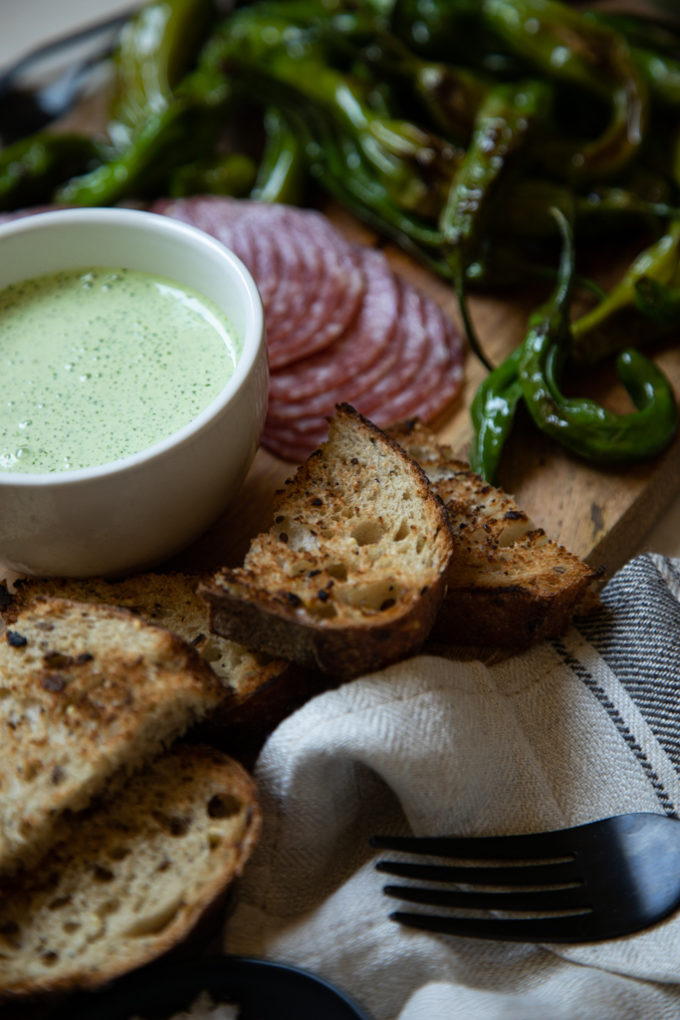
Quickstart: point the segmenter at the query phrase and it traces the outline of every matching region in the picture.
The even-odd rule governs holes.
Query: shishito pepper
[[[650,319],[664,327],[677,328],[680,323],[680,288],[665,285],[648,276],[643,276],[635,284],[635,306],[646,318]]]
[[[667,232],[639,254],[606,298],[572,324],[571,354],[578,361],[585,363],[596,361],[630,343],[645,343],[664,335],[670,329],[680,327],[680,319],[662,321],[658,316],[645,314],[645,309],[639,298],[639,285],[642,280],[652,280],[661,285],[672,287],[680,286],[680,220],[675,220],[670,226]]]
[[[556,212],[564,242],[556,286],[549,299],[531,316],[525,340],[481,384],[470,407],[474,433],[469,455],[471,467],[489,481],[495,483],[499,463],[519,405],[523,400],[535,423],[541,430],[584,459],[605,464],[628,463],[649,458],[661,452],[671,440],[677,428],[677,408],[673,392],[663,373],[649,360],[633,349],[622,350],[617,360],[617,373],[637,409],[629,414],[617,414],[586,398],[565,397],[561,389],[561,378],[571,347],[569,305],[574,275],[573,240],[565,218]]]
[[[563,249],[557,284],[551,297],[530,319],[529,330],[521,349],[518,371],[524,402],[535,423],[544,432],[581,457],[592,461],[610,464],[627,463],[653,457],[668,445],[677,428],[677,408],[672,389],[662,372],[649,360],[633,349],[623,350],[617,360],[617,373],[637,409],[629,414],[617,414],[586,398],[567,398],[560,389],[561,376],[570,348],[569,304],[574,270],[573,242],[565,218],[559,215],[563,237]]]
[[[169,187],[169,177],[179,165],[198,162],[209,155],[220,130],[220,110],[229,98],[228,84],[213,61],[206,59],[200,69],[195,67],[213,11],[212,0],[153,0],[143,6],[123,30],[116,60],[116,76],[108,132],[116,151],[108,161],[91,172],[65,181],[55,196],[56,200],[78,205],[109,205],[131,195],[142,195]]]
[[[444,136],[459,144],[466,145],[471,136],[478,111],[493,83],[486,75],[444,60],[429,60],[416,53],[392,32],[388,31],[384,22],[366,9],[359,8],[334,16],[329,23],[329,34],[336,48],[339,41],[348,43],[347,52],[360,52],[361,57],[376,79],[386,83],[389,92],[394,88],[412,97],[423,118]]]
[[[160,188],[165,189],[173,169],[185,162],[187,150],[197,155],[207,153],[215,140],[216,127],[209,108],[205,108],[201,102],[194,103],[190,97],[183,97],[174,101],[163,113],[152,119],[123,152],[88,173],[68,179],[53,195],[57,202],[76,205],[95,206],[110,205],[130,195],[152,194]]]
[[[173,91],[172,99],[158,112],[151,114],[125,147],[108,161],[89,173],[67,180],[55,194],[56,201],[85,206],[110,205],[130,195],[154,194],[166,189],[174,171],[188,162],[202,161],[211,155],[220,132],[225,111],[231,99],[230,82],[222,75],[208,41],[196,69],[185,76]]]
[[[263,121],[266,137],[265,147],[251,194],[251,198],[262,201],[298,204],[302,199],[307,173],[306,161],[300,136],[292,127],[289,120],[282,111],[272,106],[265,111]]]
[[[39,133],[15,142],[0,152],[0,208],[8,210],[39,203],[49,203],[53,198],[54,192],[60,182],[74,174],[82,174],[105,161],[105,147],[84,135]]]
[[[370,102],[372,89],[359,76],[335,67],[329,62],[322,27],[318,31],[313,23],[302,26],[286,14],[289,4],[256,5],[238,10],[229,20],[224,39],[223,66],[227,73],[234,71],[263,102],[297,110],[302,117],[312,116],[314,123],[325,120],[325,133],[335,135],[340,149],[348,149],[343,174],[348,175],[366,168],[378,188],[403,210],[435,221],[461,154],[454,145],[410,120],[392,116]]]
[[[108,128],[112,142],[121,150],[126,148],[136,136],[146,129],[150,119],[164,114],[173,101],[175,87],[190,69],[214,12],[212,0],[154,0],[143,5],[124,27],[115,58],[115,81]]]
[[[575,182],[599,179],[619,173],[639,154],[644,141],[649,112],[648,80],[630,50],[624,35],[557,0],[428,0],[427,4],[413,0],[396,0],[391,25],[410,45],[446,60],[456,53],[455,59],[490,64],[503,68],[503,61],[516,60],[508,68],[514,75],[535,73],[554,83],[576,88],[609,110],[608,123],[596,139],[566,140],[557,129],[542,147],[542,159],[556,176]]]
[[[610,121],[604,132],[593,141],[574,143],[555,140],[544,148],[544,158],[555,171],[574,180],[594,179],[615,174],[627,166],[642,147],[649,111],[649,99],[646,83],[623,36],[604,25],[589,21],[583,13],[555,0],[482,0],[482,11],[485,24],[502,38],[509,48],[548,76],[579,86],[611,105]]]
[[[445,243],[465,252],[468,257],[474,254],[474,247],[483,234],[492,201],[500,184],[516,164],[517,159],[526,155],[530,137],[546,114],[548,103],[548,88],[536,79],[516,83],[502,83],[493,87],[480,105],[474,125],[473,136],[453,180],[447,200],[439,218],[439,226]]]
[[[178,167],[170,174],[168,188],[170,197],[175,198],[198,194],[226,195],[234,197],[244,197],[250,193],[255,183],[257,169],[254,160],[242,153],[228,153],[221,156],[210,157],[190,163],[185,163]]]
[[[498,469],[504,447],[511,431],[518,405],[522,397],[522,390],[518,375],[521,347],[519,347],[498,366],[492,370],[476,391],[470,410],[474,431],[474,435],[468,454],[470,467],[492,484],[496,483]]]
[[[446,259],[449,264],[469,342],[477,355],[487,367],[491,368],[480,345],[468,313],[465,296],[466,267],[474,260],[492,204],[499,187],[512,171],[518,159],[526,153],[528,136],[545,115],[548,97],[546,87],[540,82],[530,80],[516,84],[498,84],[490,90],[478,110],[471,142],[452,181],[452,185],[439,218],[439,226]]]

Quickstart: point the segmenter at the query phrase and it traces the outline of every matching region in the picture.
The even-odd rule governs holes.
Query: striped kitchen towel
[[[225,949],[295,963],[325,976],[354,997],[374,1020],[607,1020],[611,1018],[680,1018],[680,913],[643,933],[592,945],[566,946],[508,944],[434,935],[401,928],[388,920],[389,907],[368,841],[372,833],[487,835],[553,829],[628,811],[653,811],[675,817],[680,811],[680,562],[649,554],[631,561],[606,585],[600,610],[574,625],[565,637],[493,665],[425,654],[318,696],[285,721],[268,740],[255,767],[264,809],[263,838],[244,876],[225,928]]]

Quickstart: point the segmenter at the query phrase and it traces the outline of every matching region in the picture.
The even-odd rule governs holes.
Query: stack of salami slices
[[[459,332],[437,304],[393,272],[385,256],[377,250],[348,242],[323,215],[313,210],[212,196],[203,196],[155,202],[152,211],[173,217],[200,228],[220,240],[242,260],[255,279],[263,301],[271,372],[269,409],[262,441],[269,450],[287,460],[302,460],[326,438],[327,420],[338,402],[346,401],[381,426],[416,415],[429,422],[457,396],[463,381],[463,347]]]
[[[430,421],[456,397],[462,385],[463,345],[458,331],[437,304],[394,273],[382,252],[348,242],[321,213],[305,209],[217,197],[156,201],[151,210],[183,220],[215,236],[238,255],[251,272],[259,288],[264,308],[271,371],[269,408],[262,441],[273,453],[291,461],[302,460],[325,439],[328,417],[338,402],[347,401],[381,426],[411,415]]]

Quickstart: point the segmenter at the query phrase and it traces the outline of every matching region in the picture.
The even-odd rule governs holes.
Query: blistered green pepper
[[[594,140],[576,144],[555,139],[544,147],[542,156],[555,172],[577,181],[611,176],[627,166],[643,145],[649,112],[649,99],[646,83],[623,36],[605,26],[588,20],[584,14],[557,0],[481,0],[485,24],[502,38],[509,48],[548,76],[579,86],[608,103],[611,108],[610,122],[604,132]]]
[[[332,134],[336,140],[336,152],[346,151],[343,176],[359,175],[364,167],[376,185],[396,205],[403,210],[435,221],[461,155],[454,145],[407,119],[390,117],[370,103],[371,88],[358,77],[332,66],[328,60],[322,32],[313,25],[302,27],[284,15],[288,4],[279,6],[257,5],[241,9],[229,20],[224,39],[223,65],[228,74],[233,69],[262,102],[296,110],[303,118],[311,117],[314,124],[323,123],[324,136]]]
[[[213,0],[153,0],[144,4],[123,28],[115,58],[115,76],[108,129],[112,142],[121,150],[126,148],[138,134],[147,129],[150,119],[164,114],[173,101],[175,86],[191,69],[213,13]]]
[[[307,175],[306,160],[300,135],[292,129],[290,122],[280,110],[272,106],[265,111],[263,122],[266,138],[265,147],[251,194],[252,198],[260,201],[290,204],[298,204],[302,199]]]
[[[652,279],[665,286],[680,286],[680,220],[670,224],[668,232],[641,252],[606,298],[572,324],[571,354],[576,360],[586,363],[596,361],[613,352],[631,344],[645,343],[661,336],[669,328],[668,324],[642,314],[638,299],[638,283],[644,279]],[[670,325],[680,325],[679,321]]]
[[[646,319],[650,319],[665,327],[676,328],[680,326],[680,288],[666,285],[661,283],[649,276],[643,276],[635,283],[635,306]]]
[[[671,440],[677,428],[677,408],[672,389],[662,372],[649,360],[633,349],[623,350],[617,360],[617,373],[637,409],[629,414],[617,414],[586,398],[569,398],[562,393],[560,382],[570,346],[569,305],[574,267],[573,243],[565,219],[561,217],[564,244],[557,285],[551,297],[530,319],[529,330],[521,349],[518,373],[524,402],[536,425],[544,432],[581,457],[596,462],[610,464],[627,463],[649,458],[661,452]]]
[[[81,174],[102,163],[105,157],[105,148],[94,140],[81,135],[40,133],[17,141],[0,152],[0,209],[13,209],[34,204],[52,202],[56,187],[65,179],[75,174]]]
[[[253,159],[243,153],[229,153],[218,157],[210,157],[191,163],[183,164],[175,169],[169,176],[168,192],[171,198],[176,198],[196,194],[208,194],[244,197],[250,193],[255,181],[257,168]]]
[[[547,103],[546,87],[541,83],[533,80],[516,84],[500,84],[491,89],[479,108],[472,139],[453,181],[439,220],[445,257],[449,265],[469,343],[476,354],[487,368],[491,367],[481,347],[468,312],[465,294],[466,270],[476,256],[489,213],[500,186],[526,151],[528,137],[545,114]]]
[[[499,464],[504,447],[513,425],[518,404],[522,398],[522,390],[518,375],[521,347],[517,349],[489,374],[476,391],[470,410],[474,433],[468,455],[470,467],[492,484],[496,484]]]
[[[57,202],[76,205],[95,206],[110,205],[130,195],[145,195],[164,190],[173,169],[185,162],[187,150],[196,154],[208,152],[215,138],[214,124],[207,110],[200,106],[194,107],[190,102],[176,101],[161,114],[153,118],[124,151],[87,174],[70,178],[56,191],[54,197]]]

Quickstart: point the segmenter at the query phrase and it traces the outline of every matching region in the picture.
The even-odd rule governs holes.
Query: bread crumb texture
[[[260,817],[254,783],[239,764],[213,748],[178,745],[131,779],[118,795],[90,807],[83,814],[62,816],[54,832],[54,841],[39,867],[0,881],[0,991],[2,995],[93,987],[152,959],[184,937],[234,877],[240,873],[259,835]]]
[[[148,760],[221,701],[222,687],[212,671],[193,649],[165,629],[147,624],[133,614],[120,609],[55,598],[43,598],[24,608],[8,626],[0,643],[0,722],[3,753],[0,759],[0,875],[35,860],[47,846],[55,820],[63,810],[80,810],[114,775],[125,776]]]

